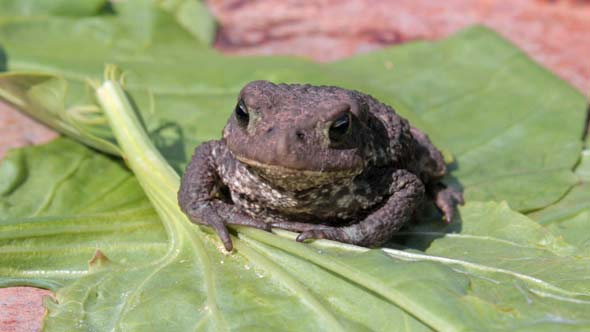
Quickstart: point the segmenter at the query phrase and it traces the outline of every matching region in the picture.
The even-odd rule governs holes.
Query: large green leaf
[[[61,139],[47,145],[13,152],[2,165],[2,179],[8,172],[29,174],[3,194],[0,201],[4,207],[26,193],[30,206],[46,205],[47,191],[29,189],[44,177],[44,187],[53,188],[52,197],[64,197],[47,205],[53,216],[39,217],[19,209],[4,209],[0,223],[0,277],[0,285],[23,284],[50,288],[57,291],[56,302],[47,301],[49,312],[46,322],[47,331],[132,330],[307,330],[440,331],[582,331],[589,328],[590,286],[585,280],[590,268],[589,255],[574,255],[573,245],[561,241],[546,229],[502,204],[472,203],[461,209],[463,232],[459,234],[439,234],[426,251],[368,250],[325,241],[307,244],[250,229],[240,229],[235,251],[231,256],[218,251],[220,244],[214,235],[203,233],[197,226],[180,229],[176,237],[166,241],[157,216],[142,197],[137,184],[119,162],[99,155],[68,140]],[[127,179],[126,189],[97,203],[81,203],[81,208],[72,216],[67,202],[89,202],[104,185],[91,180],[97,171],[108,172],[111,178]],[[72,165],[71,175],[65,179],[54,175],[62,173],[52,167],[56,164]],[[91,264],[87,264],[98,248],[108,259],[98,254]],[[72,187],[86,187],[82,192],[72,191]],[[95,209],[103,205],[105,212],[96,213]]]
[[[564,234],[550,224],[547,228],[510,209],[505,203],[475,202],[483,199],[504,200],[521,211],[545,207],[561,198],[577,180],[571,170],[578,161],[584,102],[580,95],[488,30],[476,27],[439,43],[417,43],[329,65],[320,65],[292,58],[228,58],[204,47],[208,30],[188,19],[194,13],[204,15],[192,1],[129,1],[114,7],[114,12],[78,18],[46,16],[0,20],[0,41],[6,52],[10,73],[0,76],[0,98],[90,146],[116,155],[122,153],[96,105],[91,82],[100,78],[105,63],[116,63],[124,72],[126,85],[159,149],[179,171],[198,142],[218,136],[241,85],[253,79],[342,85],[369,92],[388,102],[457,156],[451,183],[464,186],[468,200],[456,224],[424,223],[401,232],[394,245],[403,249],[368,250],[325,241],[303,244],[294,242],[290,233],[281,232],[282,237],[250,229],[237,229],[234,254],[224,254],[216,237],[195,225],[172,222],[149,204],[133,176],[119,161],[62,139],[48,145],[13,152],[0,168],[0,285],[44,286],[57,292],[56,302],[46,301],[49,311],[45,327],[47,331],[128,330],[188,330],[507,331],[583,331],[589,329],[590,285],[584,279],[590,268],[585,239]],[[570,195],[555,205],[534,214],[563,212]],[[175,189],[168,188],[164,199],[173,202]],[[575,224],[579,233],[585,224]]]

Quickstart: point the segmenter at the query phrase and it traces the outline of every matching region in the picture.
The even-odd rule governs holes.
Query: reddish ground
[[[42,319],[45,311],[42,305],[42,296],[52,295],[50,291],[33,288],[21,287],[0,289],[0,331],[5,332],[30,332],[39,331],[42,325]]]
[[[259,0],[209,0],[210,7],[221,23],[216,46],[229,53],[242,54],[292,54],[305,56],[321,61],[328,61],[375,49],[388,45],[418,39],[440,39],[468,25],[481,24],[489,26],[517,44],[534,58],[583,91],[590,92],[590,1],[490,0],[448,0],[444,1],[410,0],[322,0],[312,1],[290,0],[277,1]]]
[[[484,24],[494,29],[518,45],[538,61],[582,91],[587,93],[590,89],[590,0],[517,0],[513,1],[495,0],[449,0],[445,1],[409,0],[209,0],[208,4],[220,23],[216,47],[228,53],[239,54],[296,54],[322,61],[328,61],[394,44],[417,39],[440,39],[470,24]],[[40,298],[49,292],[30,288],[0,289],[0,332],[35,331],[40,330],[43,311]],[[9,148],[48,141],[56,136],[54,132],[37,124],[14,111],[0,105],[0,159]]]

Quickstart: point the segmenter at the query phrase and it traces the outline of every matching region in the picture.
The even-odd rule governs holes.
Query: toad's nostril
[[[271,127],[267,129],[266,133],[269,134],[273,132],[274,131],[274,127]]]

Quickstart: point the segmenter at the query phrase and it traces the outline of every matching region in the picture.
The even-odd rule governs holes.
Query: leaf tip
[[[108,258],[101,250],[97,249],[93,257],[89,260],[88,265],[89,263],[89,268],[91,271],[95,271],[100,269],[106,266],[111,262]]]

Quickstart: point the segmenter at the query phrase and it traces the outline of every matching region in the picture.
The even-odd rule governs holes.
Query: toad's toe
[[[342,230],[342,228],[325,227],[327,228],[321,228],[309,230],[300,233],[295,241],[302,242],[309,239],[327,239],[341,242],[348,243],[350,240]]]

